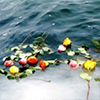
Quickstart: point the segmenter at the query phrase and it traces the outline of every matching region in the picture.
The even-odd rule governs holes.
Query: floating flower
[[[15,74],[19,72],[19,68],[16,66],[11,66],[10,69],[9,69],[11,74]]]
[[[74,69],[75,69],[79,68],[79,64],[74,60],[70,60],[69,66]]]
[[[4,64],[6,67],[9,67],[13,65],[15,63],[11,60],[6,60]]]
[[[62,45],[59,45],[58,50],[58,52],[64,52],[66,49],[67,48]]]
[[[33,65],[37,63],[38,59],[34,56],[30,56],[29,58],[28,56],[27,62],[28,64]]]
[[[84,64],[83,65],[84,68],[90,70],[88,69],[93,70],[97,64],[97,62],[93,60],[86,60]]]
[[[19,59],[19,64],[22,65],[26,65],[27,64],[27,60],[24,58],[20,60]]]
[[[68,38],[65,38],[63,42],[63,45],[66,46],[71,45],[72,41]]]
[[[49,67],[49,62],[47,61],[40,60],[39,64],[41,68],[45,69],[48,65]]]

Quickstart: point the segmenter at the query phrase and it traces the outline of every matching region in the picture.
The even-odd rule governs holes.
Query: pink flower
[[[66,49],[67,48],[62,45],[59,45],[58,50],[58,52],[64,52]]]
[[[79,64],[74,60],[70,60],[69,66],[74,69],[78,69],[79,68]]]
[[[6,60],[4,64],[6,67],[9,67],[13,65],[14,63],[14,61],[10,60]]]

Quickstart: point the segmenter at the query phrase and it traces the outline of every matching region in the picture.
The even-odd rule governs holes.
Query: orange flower
[[[66,46],[70,45],[72,42],[69,38],[65,38],[63,42],[63,45]]]
[[[93,60],[89,60],[85,61],[85,63],[83,65],[84,68],[90,70],[88,69],[93,70],[97,64],[97,62]]]
[[[28,64],[36,64],[38,60],[35,56],[32,56],[28,58],[27,61]]]
[[[41,68],[45,69],[49,64],[49,62],[47,61],[40,60],[39,64]]]

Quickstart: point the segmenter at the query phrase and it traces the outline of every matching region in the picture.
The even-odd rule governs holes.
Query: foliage
[[[29,44],[25,44],[25,45],[20,44],[19,46],[15,46],[5,51],[6,52],[13,52],[13,54],[12,55],[8,55],[3,58],[4,65],[8,68],[4,69],[0,68],[0,75],[6,75],[9,80],[17,80],[25,78],[30,75],[33,75],[35,72],[40,71],[45,71],[48,66],[54,64],[52,65],[57,65],[63,63],[67,64],[71,67],[69,68],[77,69],[81,66],[82,67],[83,71],[80,75],[81,78],[87,81],[90,81],[92,78],[90,71],[91,73],[92,69],[91,71],[91,67],[92,65],[94,69],[96,65],[97,64],[93,65],[86,63],[86,64],[84,63],[88,60],[92,63],[93,61],[97,62],[98,66],[100,66],[100,61],[97,61],[94,57],[89,54],[88,50],[90,49],[87,45],[79,46],[76,45],[72,43],[72,42],[69,38],[65,38],[62,44],[59,46],[58,51],[59,53],[63,52],[68,53],[66,54],[72,58],[70,59],[61,60],[57,58],[53,59],[49,59],[45,60],[45,61],[41,59],[41,56],[44,56],[46,52],[48,55],[56,53],[45,43],[45,39],[46,39],[48,35],[44,36],[44,33],[43,35],[36,38],[33,42],[34,43]],[[9,71],[5,69],[9,69],[10,69],[12,65],[7,67],[5,61],[8,61],[9,64],[9,61],[13,61],[15,65],[19,63],[19,67],[18,65],[19,71],[15,71],[17,72],[13,74]],[[93,43],[98,49],[100,45],[100,41],[96,40],[92,40]],[[95,78],[95,81],[100,81],[100,79],[99,78]],[[89,66],[90,69],[87,69],[83,66]],[[80,57],[82,57],[86,60],[81,60]],[[25,52],[25,51],[27,49],[31,51]],[[29,58],[32,60],[28,61],[28,59]],[[15,70],[17,69],[13,69],[13,71]],[[87,70],[87,72],[85,71],[84,70]],[[75,47],[74,48],[74,49],[71,48]],[[38,62],[42,61],[41,62],[41,63]],[[20,67],[21,66],[23,67]]]
[[[100,78],[95,78],[95,81],[100,81]]]

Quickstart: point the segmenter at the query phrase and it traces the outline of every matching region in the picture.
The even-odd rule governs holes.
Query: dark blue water
[[[100,0],[0,0],[0,67],[4,67],[2,60],[3,57],[9,54],[9,52],[7,53],[4,52],[4,49],[12,47],[20,44],[30,32],[33,32],[26,42],[26,44],[31,43],[35,38],[36,37],[40,35],[46,30],[49,34],[48,39],[47,37],[46,41],[53,50],[56,50],[58,46],[62,42],[65,37],[69,37],[73,42],[74,43],[78,45],[87,44],[92,48],[94,48],[91,42],[92,39],[100,38]],[[36,84],[39,84],[39,81],[33,86],[32,85],[31,78],[29,79],[24,80],[24,82],[20,83],[20,86],[18,83],[14,83],[16,87],[15,89],[14,86],[10,86],[11,82],[7,81],[5,78],[1,78],[0,81],[0,90],[1,88],[0,93],[1,95],[0,100],[6,100],[9,96],[9,100],[29,100],[33,100],[32,96],[31,99],[27,98],[30,96],[27,92],[22,92],[25,91],[21,86],[23,85],[28,86],[28,81],[30,85],[28,93],[30,91],[32,86],[34,89],[40,89],[40,87],[42,87],[42,91],[40,92],[46,93],[43,89],[44,87],[47,92],[47,96],[41,95],[40,97],[42,98],[33,97],[38,99],[35,99],[34,100],[44,100],[44,99],[48,100],[48,95],[49,93],[52,97],[53,98],[49,97],[51,99],[49,100],[54,100],[58,98],[61,100],[65,99],[68,100],[73,100],[77,99],[84,100],[85,96],[83,95],[86,95],[86,83],[81,80],[78,76],[74,79],[75,78],[70,79],[74,84],[71,86],[70,83],[66,82],[65,83],[66,79],[64,78],[68,76],[64,75],[58,76],[57,72],[60,74],[60,72],[58,71],[53,71],[55,76],[55,78],[50,77],[51,72],[50,71],[47,73],[43,74],[43,77],[51,78],[54,82],[53,85],[49,86],[50,87],[49,89],[47,84],[42,83],[43,85],[39,87],[39,88],[35,88]],[[100,90],[98,90],[98,86],[100,89],[100,83],[92,83],[93,88],[92,89],[90,100],[99,100],[100,98]],[[54,91],[54,93],[51,89],[54,88],[56,85],[57,91],[61,91],[66,93],[62,95]],[[16,95],[14,95],[14,99],[13,98],[9,92],[13,93],[14,92],[10,89],[17,90]],[[69,89],[67,90],[71,92],[70,93],[66,92],[62,88],[66,86],[66,84],[70,86],[65,90]],[[21,88],[21,92],[25,95],[27,95],[25,99],[19,92],[18,88]],[[64,79],[64,83],[59,83],[59,79],[60,77],[63,82],[63,78]],[[80,89],[82,93],[73,86],[75,84],[77,88],[82,88]],[[60,55],[60,58],[66,58],[66,55]],[[79,92],[81,94],[74,95],[75,91]],[[54,57],[59,57],[58,53],[56,52]],[[97,75],[100,75],[98,74],[100,69],[100,68],[99,68],[95,71],[97,71]],[[81,83],[77,85],[76,80],[77,80]],[[69,90],[72,88],[74,87],[74,91]],[[35,94],[37,95],[38,94],[38,90]],[[66,94],[68,97],[68,99],[66,99]],[[81,87],[81,84],[84,86],[85,87],[82,87]],[[61,71],[61,74],[65,72]],[[97,95],[95,92],[93,91],[97,91]],[[18,99],[19,96],[22,99]],[[95,54],[99,56],[100,56],[99,54]],[[69,72],[66,72],[68,74],[69,76]],[[60,99],[59,97],[58,95],[60,95]],[[71,96],[69,95],[73,95],[73,97]],[[4,88],[2,87],[7,86]],[[48,90],[50,90],[50,93],[49,92]],[[77,74],[79,73],[78,71]],[[6,94],[8,93],[9,95]]]

